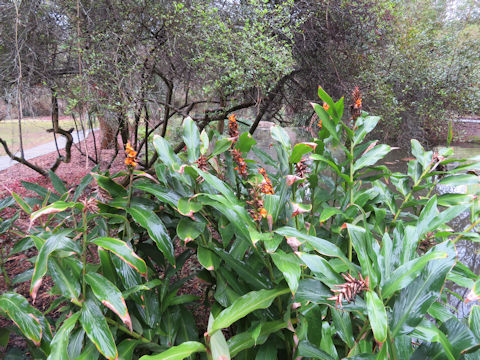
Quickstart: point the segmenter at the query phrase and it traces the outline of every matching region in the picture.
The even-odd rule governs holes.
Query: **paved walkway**
[[[56,151],[55,140],[29,149],[24,151],[25,159],[28,160]],[[17,162],[12,160],[9,156],[5,155],[6,156],[0,156],[0,171],[4,170],[17,163]],[[81,142],[84,138],[82,130],[77,133],[75,130],[72,134],[74,143],[78,143],[80,138]],[[58,135],[57,136],[58,149],[64,149],[66,144],[66,140],[64,136]],[[90,130],[86,130],[86,134],[88,138]],[[20,156],[19,151],[14,155]],[[99,129],[94,129],[95,131]]]

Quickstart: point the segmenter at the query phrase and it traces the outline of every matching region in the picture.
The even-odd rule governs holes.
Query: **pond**
[[[476,274],[480,274],[480,264],[479,260],[480,244],[469,241],[460,241],[456,244],[458,259],[466,265]],[[408,161],[412,156],[409,148],[403,148],[393,150],[383,161],[393,172],[401,172],[406,173]],[[457,316],[461,318],[468,316],[472,303],[465,304],[464,299],[467,295],[470,289],[463,288],[450,282],[447,287],[462,297],[460,299],[449,293],[448,298],[450,305],[458,311]],[[274,123],[262,122],[253,136],[256,140],[259,147],[274,158],[276,157],[274,147],[270,145],[274,142],[270,135],[270,130]],[[469,158],[480,155],[480,146],[468,143],[453,144],[456,158]],[[311,140],[311,134],[303,128],[296,128],[292,127],[286,129],[292,144]],[[464,230],[470,223],[470,216],[469,212],[463,212],[449,224],[454,230],[459,232]],[[440,185],[436,187],[436,194],[453,193],[464,193],[468,190],[465,185],[460,186]]]

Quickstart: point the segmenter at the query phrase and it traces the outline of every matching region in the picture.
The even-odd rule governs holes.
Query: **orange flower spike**
[[[324,101],[323,106],[324,110],[327,111],[329,110],[330,106],[326,103]]]
[[[320,118],[317,124],[320,129],[322,128],[322,121]]]
[[[266,218],[266,217],[268,213],[268,212],[265,208],[261,208],[259,212],[262,217],[265,218]]]
[[[125,165],[133,167],[137,167],[136,158],[137,153],[128,141],[125,147],[125,155],[126,153]]]
[[[362,99],[360,98],[355,101],[355,106],[359,108],[360,107],[362,106]]]

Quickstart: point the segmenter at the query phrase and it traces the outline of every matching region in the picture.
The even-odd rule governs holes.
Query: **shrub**
[[[364,140],[380,119],[361,111],[361,96],[357,92],[350,120],[343,122],[344,99],[335,102],[319,87],[319,96],[325,104],[312,104],[322,126],[316,139],[292,146],[286,132],[276,125],[271,129],[277,159],[255,147],[255,140],[247,133],[239,133],[234,115],[230,117],[229,134],[210,146],[212,139],[189,118],[184,120],[183,133],[186,151],[177,156],[167,141],[157,135],[152,142],[159,156],[154,175],[128,168],[126,172],[112,176],[97,173],[87,176],[72,195],[53,174],[52,179],[58,195],[36,187],[43,199],[39,211],[13,193],[22,209],[31,215],[32,225],[15,249],[38,248],[31,277],[31,293],[33,300],[44,276],[51,276],[55,284],[52,292],[59,296],[45,314],[36,309],[23,297],[11,291],[0,296],[0,309],[29,341],[31,352],[36,358],[93,359],[101,355],[109,359],[181,359],[198,356],[209,359],[297,358],[330,359],[373,359],[476,358],[480,340],[480,308],[473,305],[468,322],[457,318],[447,303],[447,280],[471,289],[467,301],[480,298],[477,276],[458,260],[455,247],[458,240],[478,241],[478,202],[474,193],[433,195],[436,184],[477,184],[479,177],[466,171],[479,168],[480,163],[453,158],[451,147],[428,152],[414,139],[407,173],[394,172],[379,162],[392,150],[390,146]],[[185,279],[178,278],[179,271],[193,253],[203,269],[193,274],[209,284],[210,316],[207,329],[198,329],[186,304],[198,302],[197,296],[177,294]],[[454,232],[447,223],[464,211],[470,211],[472,223],[464,232]],[[81,196],[83,189],[95,178],[97,185],[97,198]],[[246,157],[253,153],[270,172]],[[130,148],[128,164],[134,163],[135,152]],[[49,315],[54,308],[60,316],[54,320]],[[86,261],[89,256],[99,261]]]

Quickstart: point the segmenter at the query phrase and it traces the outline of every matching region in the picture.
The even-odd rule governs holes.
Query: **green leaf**
[[[51,343],[51,352],[47,359],[48,360],[62,360],[69,359],[68,350],[68,346],[70,338],[70,334],[75,326],[80,316],[80,312],[77,312],[64,321],[62,325],[55,335]]]
[[[46,274],[48,266],[48,260],[50,256],[54,251],[58,250],[62,250],[80,253],[81,251],[78,246],[78,244],[74,242],[70,239],[66,237],[63,233],[59,233],[53,235],[49,237],[47,241],[43,244],[38,253],[35,264],[34,272],[31,283],[30,292],[33,299],[35,301],[36,296],[42,282],[42,277]]]
[[[180,345],[171,347],[170,349],[161,353],[157,355],[146,355],[141,357],[140,360],[181,360],[195,353],[200,352],[206,352],[206,349],[204,345],[198,342],[192,341],[188,341]]]
[[[118,354],[112,334],[105,318],[99,307],[97,305],[92,299],[87,298],[82,307],[80,319],[81,324],[90,340],[94,343],[99,352],[109,360],[117,358]]]
[[[210,157],[214,157],[226,151],[230,148],[233,143],[233,140],[228,138],[221,138],[223,139],[219,139],[215,144],[214,150],[210,156]]]
[[[101,237],[91,241],[100,247],[110,251],[116,255],[124,261],[128,265],[142,275],[146,275],[147,268],[144,260],[134,253],[134,252],[125,242],[118,239],[106,237]]]
[[[435,261],[429,262],[420,275],[401,292],[396,299],[393,309],[393,312],[390,326],[392,338],[399,334],[407,333],[413,330],[419,323],[432,304],[438,299],[440,292],[443,288],[446,276],[456,262],[456,253],[454,245],[450,242],[445,242],[436,246],[432,251],[447,252],[447,258],[441,261]]]
[[[382,301],[378,296],[376,292],[372,291],[368,291],[366,294],[366,299],[367,311],[371,327],[375,338],[377,342],[382,343],[386,342],[387,334],[387,329],[388,321],[386,311],[384,305]]]
[[[179,213],[185,216],[192,217],[194,213],[199,212],[202,208],[202,204],[198,202],[193,199],[187,198],[180,198],[178,201],[177,208]]]
[[[356,124],[355,124],[357,128],[354,132],[354,140],[353,142],[354,146],[360,143],[365,137],[368,134],[375,128],[380,118],[379,116],[369,116],[365,117],[359,117],[356,122]]]
[[[172,208],[176,208],[179,200],[181,196],[171,190],[165,189],[161,186],[157,184],[146,183],[144,182],[139,183],[135,182],[133,186],[137,189],[145,191],[155,196],[159,200],[164,203],[169,204]]]
[[[187,218],[181,218],[177,225],[177,234],[180,239],[187,243],[196,239],[203,231],[205,227],[205,223],[200,222],[191,220]]]
[[[303,155],[304,155],[310,152],[314,151],[317,145],[314,143],[297,143],[293,148],[291,156],[290,154],[289,162],[292,163],[297,163],[302,160]]]
[[[286,237],[293,237],[300,241],[305,241],[309,243],[316,251],[323,255],[340,258],[351,270],[356,270],[352,263],[347,259],[342,250],[332,243],[326,240],[316,237],[302,233],[293,227],[289,227],[285,226],[275,230],[275,232]]]
[[[277,252],[270,254],[272,258],[274,263],[277,267],[283,274],[286,280],[293,295],[294,295],[297,290],[299,283],[299,279],[301,274],[301,270],[300,263],[296,255],[292,253],[286,253],[279,249]]]
[[[200,134],[201,145],[200,149],[200,153],[204,156],[207,152],[209,148],[209,138],[207,133],[204,128]]]
[[[77,201],[80,196],[81,196],[83,192],[86,188],[92,181],[93,179],[93,177],[90,172],[89,174],[85,175],[80,182],[76,188],[73,197],[73,201]]]
[[[324,222],[334,215],[342,214],[344,213],[340,210],[336,208],[332,207],[329,207],[322,209],[320,215],[319,222],[322,223]]]
[[[430,261],[438,259],[445,259],[449,256],[447,252],[437,251],[433,251],[406,263],[397,268],[388,278],[382,288],[382,297],[385,299],[390,297],[397,291],[404,288],[412,282]]]
[[[211,353],[212,360],[229,360],[231,359],[230,355],[229,348],[224,335],[222,331],[217,331],[209,337],[209,346]],[[211,334],[211,327],[214,322],[214,317],[210,312],[207,330]]]
[[[238,320],[244,317],[255,310],[268,308],[276,297],[290,292],[288,288],[278,288],[280,289],[266,290],[252,291],[237,299],[232,304],[232,305],[222,311],[215,319],[209,332],[210,335],[221,329],[229,326]]]
[[[175,259],[173,245],[169,235],[163,223],[157,215],[153,212],[144,207],[132,205],[130,208],[126,208],[127,211],[139,225],[146,229],[151,239],[154,241],[158,248],[173,266],[175,263]]]
[[[455,175],[452,175],[444,177],[438,182],[438,185],[456,185],[454,186],[473,184],[478,184],[479,182],[478,176],[471,174],[459,174]]]
[[[270,130],[272,138],[282,145],[283,148],[289,153],[291,149],[290,138],[287,132],[281,127],[277,125],[273,125]]]
[[[30,219],[31,224],[33,224],[36,219],[41,216],[48,215],[49,215],[62,212],[77,205],[77,203],[71,202],[58,201],[56,202],[51,204],[36,211],[31,214]]]
[[[32,341],[35,345],[39,346],[42,336],[43,331],[39,316],[39,311],[32,307],[24,297],[15,293],[5,293],[0,296],[0,308],[15,324],[25,336],[28,339]]]
[[[63,261],[64,264],[60,264],[60,259],[49,258],[48,263],[48,271],[51,276],[53,281],[59,288],[61,292],[64,296],[68,298],[74,303],[79,304],[80,302],[79,298],[80,296],[81,288],[78,276],[75,275],[72,268],[68,265],[71,265]]]
[[[354,172],[368,166],[374,165],[378,161],[383,158],[391,151],[391,147],[385,144],[381,144],[376,146],[372,149],[363,154],[360,158],[357,159],[353,165],[353,170]]]
[[[120,317],[123,323],[132,331],[132,322],[124,299],[119,289],[111,282],[100,274],[94,273],[87,273],[85,276],[85,280],[92,290],[96,298],[101,301],[103,305],[107,307]]]
[[[123,198],[127,197],[127,190],[122,186],[114,181],[110,178],[109,177],[98,174],[92,174],[93,176],[96,180],[99,186],[110,193],[110,195],[114,198]]]
[[[194,168],[198,175],[202,177],[207,183],[224,196],[230,203],[235,204],[238,202],[237,198],[235,194],[231,188],[225,183],[213,175],[203,171],[199,169]]]
[[[299,343],[298,348],[298,356],[310,358],[314,359],[329,360],[334,360],[334,358],[330,355],[324,351],[316,347],[307,341],[305,340],[304,340]]]
[[[153,144],[158,155],[160,160],[171,169],[175,170],[180,165],[180,159],[174,152],[168,141],[162,137],[158,135],[154,135]]]
[[[200,156],[200,134],[197,126],[190,116],[184,119],[183,126],[183,140],[187,147],[187,151],[188,161],[191,163],[195,162]]]
[[[227,341],[231,357],[235,357],[239,353],[244,350],[248,349],[256,345],[260,345],[264,343],[268,338],[271,334],[280,331],[288,326],[288,322],[280,320],[275,321],[267,322],[262,323],[261,329],[256,341],[255,340],[253,334],[253,330],[246,331],[238,334],[234,336]]]
[[[67,192],[67,190],[63,182],[53,171],[49,170],[49,172],[48,174],[54,188],[59,194],[63,194]]]
[[[322,257],[318,255],[305,253],[301,252],[296,252],[302,261],[315,275],[319,279],[324,283],[333,288],[334,285],[342,282],[343,278],[339,276],[337,272],[333,269],[327,260]]]
[[[239,137],[236,143],[236,144],[235,148],[241,152],[244,153],[248,153],[252,147],[256,144],[256,141],[249,132],[243,132]]]
[[[328,105],[331,109],[336,111],[336,107],[334,102],[333,101],[333,100],[325,91],[320,85],[318,88],[318,95],[320,99]],[[335,114],[337,115],[336,112]],[[342,102],[343,104],[343,101]]]
[[[298,290],[295,296],[295,300],[298,302],[312,302],[317,304],[325,302],[327,298],[332,296],[330,289],[325,286],[321,281],[314,279],[300,279]]]
[[[431,163],[432,162],[433,152],[431,151],[426,152],[421,144],[416,139],[412,139],[411,142],[412,153],[418,161],[422,166],[423,170],[427,168]]]
[[[218,270],[221,260],[213,251],[202,246],[199,246],[197,250],[197,255],[199,263],[206,269],[210,271]]]
[[[468,320],[469,327],[476,337],[480,339],[480,306],[476,305],[475,305],[473,306],[472,306],[470,314]]]
[[[320,104],[312,103],[311,104],[315,112],[319,118],[322,122],[322,128],[325,128],[333,138],[337,141],[339,141],[339,137],[336,130],[336,126],[334,121],[327,112]]]
[[[334,326],[338,334],[348,347],[351,348],[354,346],[355,341],[353,337],[352,325],[349,312],[344,311],[339,309],[333,308],[331,310]]]
[[[141,341],[132,339],[124,339],[117,347],[117,348],[119,356],[118,360],[132,360],[134,350],[137,345],[141,344]]]

